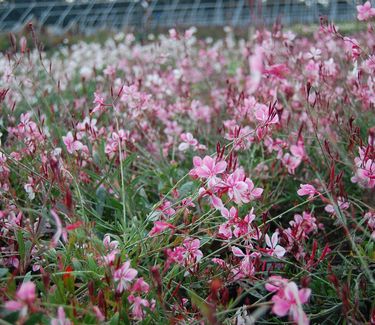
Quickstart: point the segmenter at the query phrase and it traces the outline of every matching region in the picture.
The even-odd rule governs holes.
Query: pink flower
[[[300,184],[300,188],[297,192],[298,195],[301,196],[309,195],[309,199],[313,198],[314,195],[318,193],[318,192],[315,188],[315,187],[309,184]]]
[[[355,175],[350,179],[354,183],[358,183],[361,187],[368,188],[375,188],[375,160],[369,158],[369,155],[365,152],[371,152],[374,148],[371,146],[365,147],[359,148],[359,157],[355,157],[355,164],[357,168]]]
[[[104,101],[104,98],[98,94],[99,93],[94,92],[94,99],[93,104],[97,104],[96,105],[93,109],[91,113],[92,114],[98,111],[102,111],[105,107],[106,105]]]
[[[26,315],[28,311],[28,308],[32,306],[36,299],[36,293],[35,291],[36,287],[34,283],[30,281],[22,283],[22,284],[19,288],[16,293],[15,300],[12,300],[5,303],[5,308],[10,311],[20,311],[22,316]]]
[[[249,196],[250,201],[260,198],[263,192],[263,189],[261,188],[255,188],[254,183],[248,177],[245,181],[248,186]]]
[[[309,213],[304,211],[302,215],[296,214],[294,216],[294,220],[290,221],[289,223],[294,229],[297,236],[295,237],[300,238],[305,238],[309,237],[307,235],[318,230],[318,228],[322,226],[321,224],[318,225],[315,217],[313,217],[312,213]]]
[[[58,317],[51,320],[51,325],[71,325],[72,323],[68,318],[67,320],[65,313],[64,308],[60,306],[59,308],[58,306],[57,316]]]
[[[179,36],[177,32],[174,28],[170,29],[169,30],[169,34],[170,38],[174,40],[178,40]]]
[[[110,265],[114,263],[117,255],[120,251],[116,249],[111,251],[107,254],[108,255],[103,256],[102,260],[105,265]]]
[[[225,208],[223,203],[221,199],[220,198],[213,194],[212,196],[211,194],[211,202],[213,206],[214,207],[219,210],[221,210]]]
[[[287,279],[280,277],[282,276],[270,276],[265,286],[266,290],[270,292],[276,292],[278,291],[287,285],[288,281]]]
[[[367,223],[368,228],[372,231],[371,236],[372,239],[375,240],[375,212],[368,211],[364,216],[364,219]]]
[[[218,265],[222,268],[227,268],[228,266],[226,262],[222,259],[218,258],[212,258],[212,262]]]
[[[184,240],[183,245],[185,251],[184,254],[185,258],[191,260],[189,259],[196,261],[194,262],[199,262],[200,260],[203,256],[203,254],[201,250],[199,250],[200,246],[200,241],[201,240],[197,239],[188,238]]]
[[[176,228],[171,224],[163,221],[156,221],[154,222],[154,226],[151,230],[148,235],[150,236],[150,237],[158,234],[162,232],[167,229],[172,229]]]
[[[110,235],[106,234],[104,237],[103,242],[104,245],[107,250],[112,251],[118,248],[119,242],[115,240],[113,241],[111,241]]]
[[[363,21],[367,20],[375,16],[375,8],[373,8],[371,7],[371,3],[372,2],[368,1],[363,5],[358,5],[357,8],[358,15],[357,16],[358,20]]]
[[[132,281],[136,276],[138,274],[137,270],[130,268],[130,261],[127,261],[118,269],[114,272],[114,280],[119,282],[117,286],[117,289],[120,293],[124,291],[124,289],[127,289],[128,285],[128,283]]]
[[[269,124],[275,124],[279,122],[279,119],[277,114],[273,115],[275,116],[270,116],[269,108],[266,105],[262,104],[257,104],[255,107],[255,112],[254,114],[256,119],[261,122],[268,125]]]
[[[286,284],[281,281],[280,285],[283,285],[278,291],[272,298],[274,304],[272,310],[273,313],[280,317],[283,317],[289,314],[291,318],[296,324],[301,325],[308,325],[309,321],[307,317],[302,308],[302,304],[306,303],[310,297],[311,291],[310,289],[300,289],[299,291],[297,286],[294,282],[290,282]]]
[[[128,300],[131,304],[132,302],[131,310],[133,311],[131,311],[133,318],[137,320],[141,320],[143,319],[145,315],[143,309],[143,307],[148,307],[150,306],[149,302],[145,299],[142,299],[142,298],[138,296],[130,295],[128,298]]]
[[[239,248],[235,246],[232,247],[232,253],[237,257],[242,258],[241,262],[238,267],[234,268],[232,271],[235,275],[235,279],[240,279],[246,277],[252,276],[255,272],[255,268],[253,264],[252,259],[258,257],[260,253],[254,252],[255,253],[250,253],[248,248],[252,248],[251,244],[246,250],[246,254]]]
[[[337,204],[339,209],[341,210],[345,210],[349,208],[349,203],[342,197],[338,197],[337,200]],[[324,210],[327,212],[335,215],[336,213],[334,205],[330,204],[324,207],[326,208]]]
[[[297,167],[300,165],[302,161],[301,157],[297,157],[288,153],[287,153],[283,156],[282,161],[283,165],[287,167],[288,171],[290,174],[294,174]]]
[[[136,292],[141,292],[145,293],[149,292],[149,285],[142,279],[144,278],[138,278],[134,284],[131,290],[131,291]]]
[[[225,161],[217,161],[210,156],[206,156],[202,159],[196,155],[193,159],[193,163],[195,167],[190,173],[192,176],[196,176],[200,178],[207,179],[212,184],[210,185],[215,185],[218,181],[216,175],[221,174],[226,170],[227,164]]]
[[[99,308],[98,306],[93,306],[93,310],[96,317],[99,322],[102,323],[105,321],[105,317],[102,312]]]
[[[227,209],[223,207],[221,211],[222,216],[228,220],[228,221],[221,225],[220,225],[218,233],[223,237],[226,239],[228,239],[232,238],[232,225],[234,221],[238,216],[238,213],[236,208],[231,206],[230,210]]]
[[[285,79],[285,76],[289,71],[288,67],[284,64],[277,64],[270,66],[266,69],[265,68],[265,73],[267,73],[281,79]]]
[[[54,235],[51,240],[51,247],[56,247],[61,237],[62,237],[64,241],[67,241],[67,233],[66,229],[64,229],[62,225],[61,220],[56,212],[55,212],[52,208],[50,212],[54,220],[56,227],[56,231]]]
[[[280,258],[284,256],[286,251],[282,246],[278,245],[278,236],[279,236],[278,232],[276,232],[272,235],[271,240],[268,234],[265,235],[266,245],[269,247],[267,248],[266,249],[267,253],[272,256],[276,256],[276,257]]]
[[[237,168],[233,173],[229,175],[225,182],[225,184],[228,188],[228,194],[229,198],[234,200],[235,203],[240,204],[243,202],[245,203],[249,202],[249,199],[247,194],[248,192],[248,186],[245,182],[246,177],[244,172],[242,168]]]
[[[198,142],[193,136],[191,133],[182,133],[180,137],[183,142],[179,145],[178,149],[181,151],[185,151],[191,147],[194,149],[197,147],[198,143]]]
[[[83,144],[79,141],[74,139],[72,133],[70,132],[69,131],[67,135],[62,137],[63,139],[63,141],[67,149],[68,153],[72,154],[77,151],[81,150],[83,148]]]

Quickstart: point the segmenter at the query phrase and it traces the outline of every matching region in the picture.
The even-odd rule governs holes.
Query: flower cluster
[[[372,323],[375,313],[370,299],[375,296],[372,266],[375,231],[374,193],[375,187],[375,33],[371,25],[375,10],[369,1],[357,7],[359,23],[354,31],[345,33],[322,17],[319,30],[301,35],[285,30],[279,24],[256,31],[248,38],[242,39],[228,26],[220,38],[198,38],[195,27],[183,32],[173,28],[167,35],[148,34],[142,43],[137,41],[139,35],[119,33],[101,43],[80,41],[46,53],[29,45],[38,43],[38,34],[30,23],[31,34],[20,38],[10,35],[12,49],[0,57],[0,318],[6,323],[96,324],[111,323],[231,324],[292,322],[298,324],[331,322],[357,324]]]

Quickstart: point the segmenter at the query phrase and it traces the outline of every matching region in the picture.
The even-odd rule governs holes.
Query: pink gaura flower
[[[28,177],[28,183],[24,185],[24,189],[28,195],[29,200],[32,201],[35,197],[35,186],[34,181],[32,177]]]
[[[278,257],[279,258],[283,257],[285,254],[286,250],[280,245],[278,245],[278,236],[279,236],[278,232],[276,232],[272,235],[271,239],[268,234],[265,235],[266,245],[269,247],[265,249],[267,250],[266,251],[269,255]]]
[[[297,228],[299,228],[298,235],[297,237],[300,237],[302,235],[303,238],[307,238],[310,233],[315,232],[324,225],[318,224],[316,218],[310,213],[305,211],[301,214],[303,215],[295,214],[294,216],[294,220],[290,221],[289,224],[296,229]],[[302,234],[299,233],[302,232]]]
[[[307,198],[312,199],[315,194],[319,193],[315,188],[313,185],[307,184],[300,184],[300,188],[297,192],[298,195],[300,196],[304,196],[308,195],[309,197]]]
[[[232,247],[232,253],[237,257],[241,258],[241,261],[238,267],[235,268],[231,271],[235,274],[235,279],[240,279],[246,277],[252,276],[255,272],[255,268],[253,264],[253,259],[260,256],[258,255],[261,255],[257,252],[250,253],[249,251],[252,247],[250,244],[246,249],[246,254],[239,248],[235,246]]]
[[[192,134],[188,132],[189,133],[182,133],[180,136],[181,140],[183,141],[178,147],[179,150],[181,151],[185,151],[189,149],[191,146],[194,150],[197,147],[198,143],[198,141],[194,138]]]
[[[272,308],[272,312],[278,316],[281,317],[285,316],[289,314],[294,323],[301,325],[308,325],[309,321],[305,313],[302,308],[302,304],[305,304],[308,300],[311,294],[311,289],[304,288],[299,290],[297,286],[294,282],[289,282],[281,288],[278,291],[272,298],[274,304]]]
[[[205,179],[207,179],[211,185],[216,185],[219,181],[216,175],[224,173],[228,164],[224,161],[217,161],[213,158],[209,156],[206,156],[202,159],[196,155],[193,159],[193,163],[195,168],[191,170],[190,175]]]
[[[74,139],[72,132],[68,132],[68,134],[67,135],[62,137],[68,153],[72,154],[82,149],[83,148],[83,144],[79,141]]]
[[[285,79],[286,74],[290,71],[289,70],[288,67],[284,64],[275,64],[266,68],[264,72],[271,75],[276,77],[280,79]]]
[[[233,200],[237,204],[247,203],[251,201],[260,197],[264,189],[259,188],[255,188],[253,183],[250,179],[246,177],[244,170],[241,168],[237,168],[233,173],[226,177],[224,177],[224,180],[218,185],[222,190],[227,191],[229,198]]]
[[[148,301],[138,296],[130,295],[128,298],[128,300],[131,304],[132,302],[131,309],[131,313],[134,319],[139,320],[145,319],[144,318],[145,314],[143,308],[144,307],[149,307],[150,305]]]
[[[246,185],[247,183],[249,193],[249,197],[250,201],[252,201],[256,199],[258,199],[262,196],[263,190],[262,188],[255,188],[254,183],[248,177],[245,181]]]
[[[243,202],[245,203],[249,202],[249,199],[247,194],[248,192],[248,184],[244,182],[246,178],[245,173],[242,168],[237,168],[233,173],[229,175],[225,182],[226,187],[227,185],[228,191],[228,195],[231,200],[232,198],[235,203],[240,204]]]
[[[301,164],[302,160],[300,157],[297,157],[288,153],[287,153],[283,156],[282,161],[283,164],[286,168],[287,166],[288,171],[290,174],[294,174],[297,167]]]
[[[67,320],[66,315],[63,307],[59,306],[58,309],[57,314],[57,318],[53,318],[51,321],[51,325],[71,325],[72,323],[68,318]]]
[[[142,277],[137,279],[132,287],[131,291],[133,292],[137,292],[148,293],[149,291],[150,286],[144,281]]]
[[[356,172],[354,176],[350,179],[354,183],[358,183],[361,187],[366,188],[370,188],[370,189],[375,187],[375,160],[369,158],[367,153],[374,150],[374,146],[369,146],[366,148],[364,147],[359,149],[359,157],[355,157]]]
[[[163,201],[159,207],[158,206],[157,210],[162,212],[163,216],[170,217],[176,213],[176,210],[172,207],[172,203],[171,202],[167,200],[163,200]]]
[[[112,251],[118,248],[119,244],[119,242],[115,240],[112,241],[110,237],[110,235],[106,234],[103,239],[103,243],[105,247],[108,251]]]
[[[373,17],[375,17],[375,8],[372,8],[370,0],[369,2],[368,0],[365,4],[356,6],[358,15],[357,16],[358,20],[363,21],[367,20]]]
[[[337,205],[340,210],[347,210],[349,207],[349,202],[346,201],[344,197],[338,197],[337,200]],[[334,205],[330,204],[329,204],[325,206],[324,210],[329,213],[336,215],[336,213]]]
[[[276,276],[270,276],[265,285],[266,290],[270,292],[276,292],[278,291],[287,285],[288,281],[288,279],[283,278],[280,276],[274,275]]]
[[[369,211],[364,215],[364,219],[367,223],[368,228],[369,228],[371,232],[372,230],[371,237],[374,241],[375,239],[375,212]]]
[[[271,298],[274,304],[272,310],[273,313],[280,317],[283,317],[289,314],[294,323],[301,325],[308,325],[309,321],[307,317],[302,308],[302,304],[305,304],[308,300],[311,294],[311,289],[304,288],[299,290],[297,286],[294,282],[290,282],[286,279],[279,276],[271,276],[268,280],[265,286],[266,290],[276,294]]]
[[[22,284],[19,288],[16,293],[15,300],[7,301],[5,304],[5,308],[10,311],[20,311],[21,315],[24,316],[28,313],[28,308],[32,307],[32,306],[36,299],[36,287],[34,283],[30,281],[23,283]]]
[[[93,109],[91,113],[91,114],[95,114],[93,113],[97,112],[103,111],[106,105],[104,101],[104,98],[98,94],[99,93],[94,92],[94,99],[93,104],[97,104],[96,105]]]
[[[234,220],[238,217],[238,213],[236,208],[231,206],[230,210],[226,209],[227,208],[222,208],[221,211],[222,216],[228,221],[221,225],[220,225],[218,233],[220,235],[226,239],[231,239],[233,235],[232,230],[232,226],[234,222]]]
[[[213,206],[214,207],[218,210],[220,210],[220,211],[225,208],[223,203],[221,199],[217,196],[213,194],[212,196],[211,194],[211,202]]]
[[[117,291],[121,293],[122,292],[126,289],[128,288],[128,284],[136,277],[138,273],[137,270],[130,268],[130,261],[127,261],[118,269],[114,272],[114,281],[118,281],[117,290]]]
[[[270,108],[263,104],[257,104],[255,107],[255,112],[254,114],[256,119],[261,122],[268,125],[269,124],[275,124],[279,122],[279,118],[277,114],[270,116],[269,109]]]
[[[176,227],[171,224],[163,221],[155,221],[154,224],[153,228],[151,230],[148,235],[151,237],[152,236],[154,236],[162,232],[167,229],[173,229]]]
[[[186,238],[183,243],[184,253],[185,259],[192,260],[196,261],[194,262],[199,262],[203,255],[202,251],[198,248],[200,248],[200,240],[198,239]]]

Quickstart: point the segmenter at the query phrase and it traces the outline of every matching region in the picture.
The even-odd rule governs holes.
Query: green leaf
[[[21,261],[24,262],[25,260],[25,251],[26,253],[25,242],[23,237],[22,230],[21,232],[20,230],[16,232],[17,241],[18,245],[18,250],[20,257]]]

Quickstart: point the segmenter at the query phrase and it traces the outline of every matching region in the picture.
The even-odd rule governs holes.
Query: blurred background
[[[42,0],[38,1],[6,0],[0,0],[0,32],[18,32],[23,29],[28,22],[32,21],[35,26],[40,29],[48,29],[48,32],[57,35],[62,35],[69,32],[77,32],[85,34],[93,34],[101,30],[123,30],[128,28],[139,31],[153,31],[159,29],[175,27],[187,27],[191,26],[204,27],[231,26],[235,28],[241,28],[254,25],[271,25],[278,21],[285,25],[318,23],[321,16],[325,16],[335,22],[350,22],[356,19],[356,5],[363,3],[365,1],[345,0],[89,0]]]

